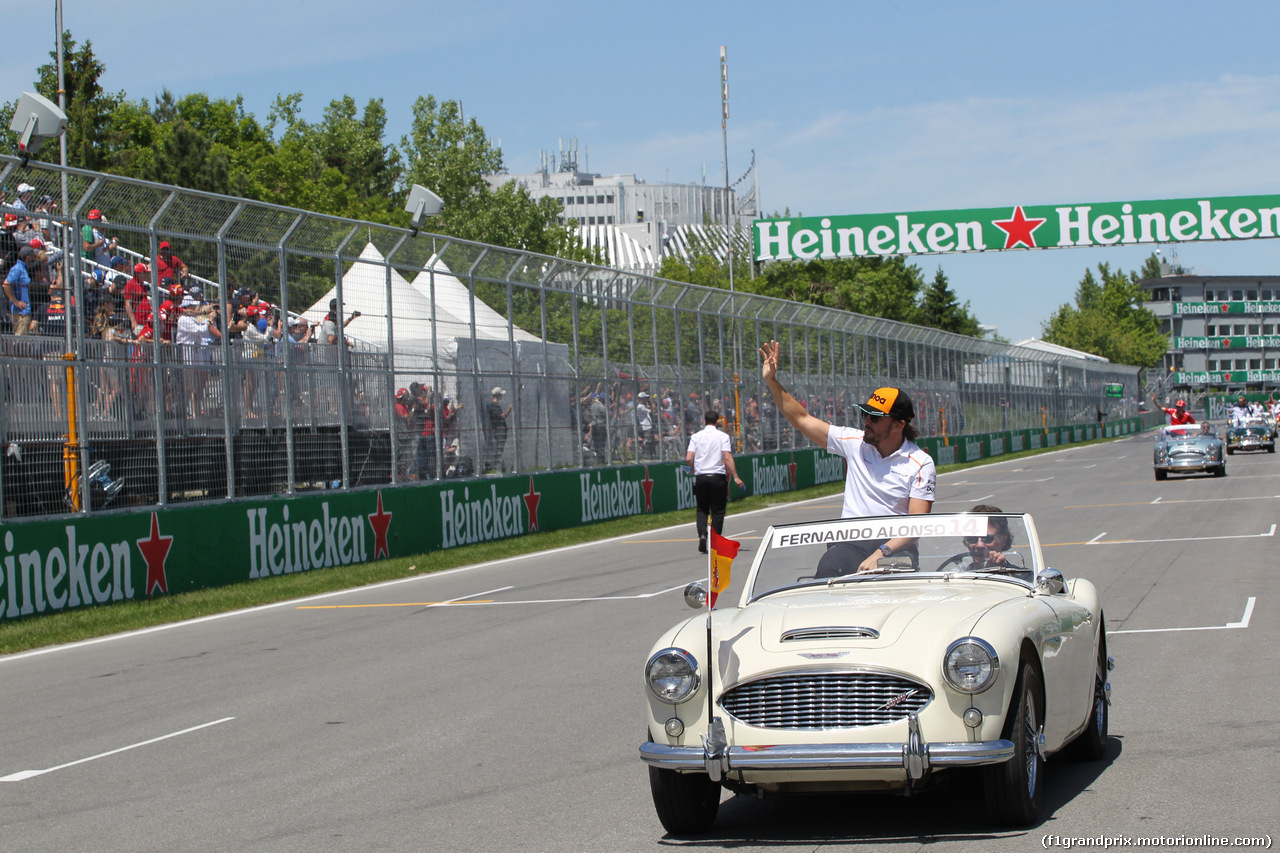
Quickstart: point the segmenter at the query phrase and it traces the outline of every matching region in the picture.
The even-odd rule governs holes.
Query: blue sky
[[[730,68],[729,168],[735,180],[756,152],[764,211],[821,215],[1276,193],[1280,124],[1280,4],[1264,2],[878,3],[650,2],[498,2],[231,0],[205,4],[64,0],[64,24],[79,41],[89,37],[107,68],[103,85],[140,99],[168,90],[242,98],[262,121],[277,93],[304,92],[304,113],[314,119],[333,97],[383,98],[393,141],[406,132],[417,95],[459,100],[501,146],[510,171],[532,171],[561,138],[576,138],[591,171],[634,173],[647,181],[722,182],[718,46],[727,45]],[[1137,269],[1150,250],[1129,247],[970,254],[916,258],[928,279],[940,265],[980,319],[1014,341],[1040,334],[1040,323],[1071,297],[1084,270],[1101,262]],[[26,3],[22,36],[10,33],[0,59],[1,100],[25,89],[54,43],[54,1]],[[1201,274],[1274,274],[1280,244],[1260,241],[1181,245],[1178,257]]]

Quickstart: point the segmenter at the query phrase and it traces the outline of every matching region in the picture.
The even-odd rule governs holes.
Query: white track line
[[[1257,598],[1251,596],[1247,600],[1243,616],[1240,621],[1218,626],[1206,626],[1171,628],[1141,629],[1129,629],[1108,631],[1108,635],[1123,634],[1150,633],[1222,630],[1248,628]]]
[[[186,734],[233,720],[235,717],[226,717],[217,720],[168,734],[92,756],[42,770],[30,770],[20,771],[0,778],[0,782],[18,782],[56,771],[152,744],[168,739]]]

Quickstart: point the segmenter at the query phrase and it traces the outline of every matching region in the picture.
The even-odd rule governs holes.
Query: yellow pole
[[[64,480],[73,510],[77,511],[81,509],[81,492],[78,486],[79,451],[78,442],[78,427],[76,417],[76,391],[74,367],[74,353],[64,353],[63,358],[66,362],[67,408],[68,435],[64,447]]]

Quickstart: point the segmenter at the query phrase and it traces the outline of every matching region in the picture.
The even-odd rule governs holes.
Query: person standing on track
[[[737,473],[728,435],[716,428],[720,414],[708,410],[704,416],[705,427],[690,437],[685,460],[696,476],[693,490],[697,505],[696,525],[699,539],[698,552],[707,554],[707,522],[710,515],[711,525],[718,535],[723,533],[723,523],[728,497],[728,475],[741,489],[745,486]]]

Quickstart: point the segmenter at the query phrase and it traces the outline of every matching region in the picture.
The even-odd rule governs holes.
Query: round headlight
[[[954,641],[948,648],[944,656],[943,673],[947,683],[955,689],[965,693],[974,694],[982,692],[994,684],[999,668],[998,657],[993,647],[984,641],[973,636]]]
[[[648,661],[645,672],[647,686],[654,697],[663,702],[675,704],[683,701],[697,689],[699,682],[696,659],[686,651],[676,648],[667,648],[657,652]]]

